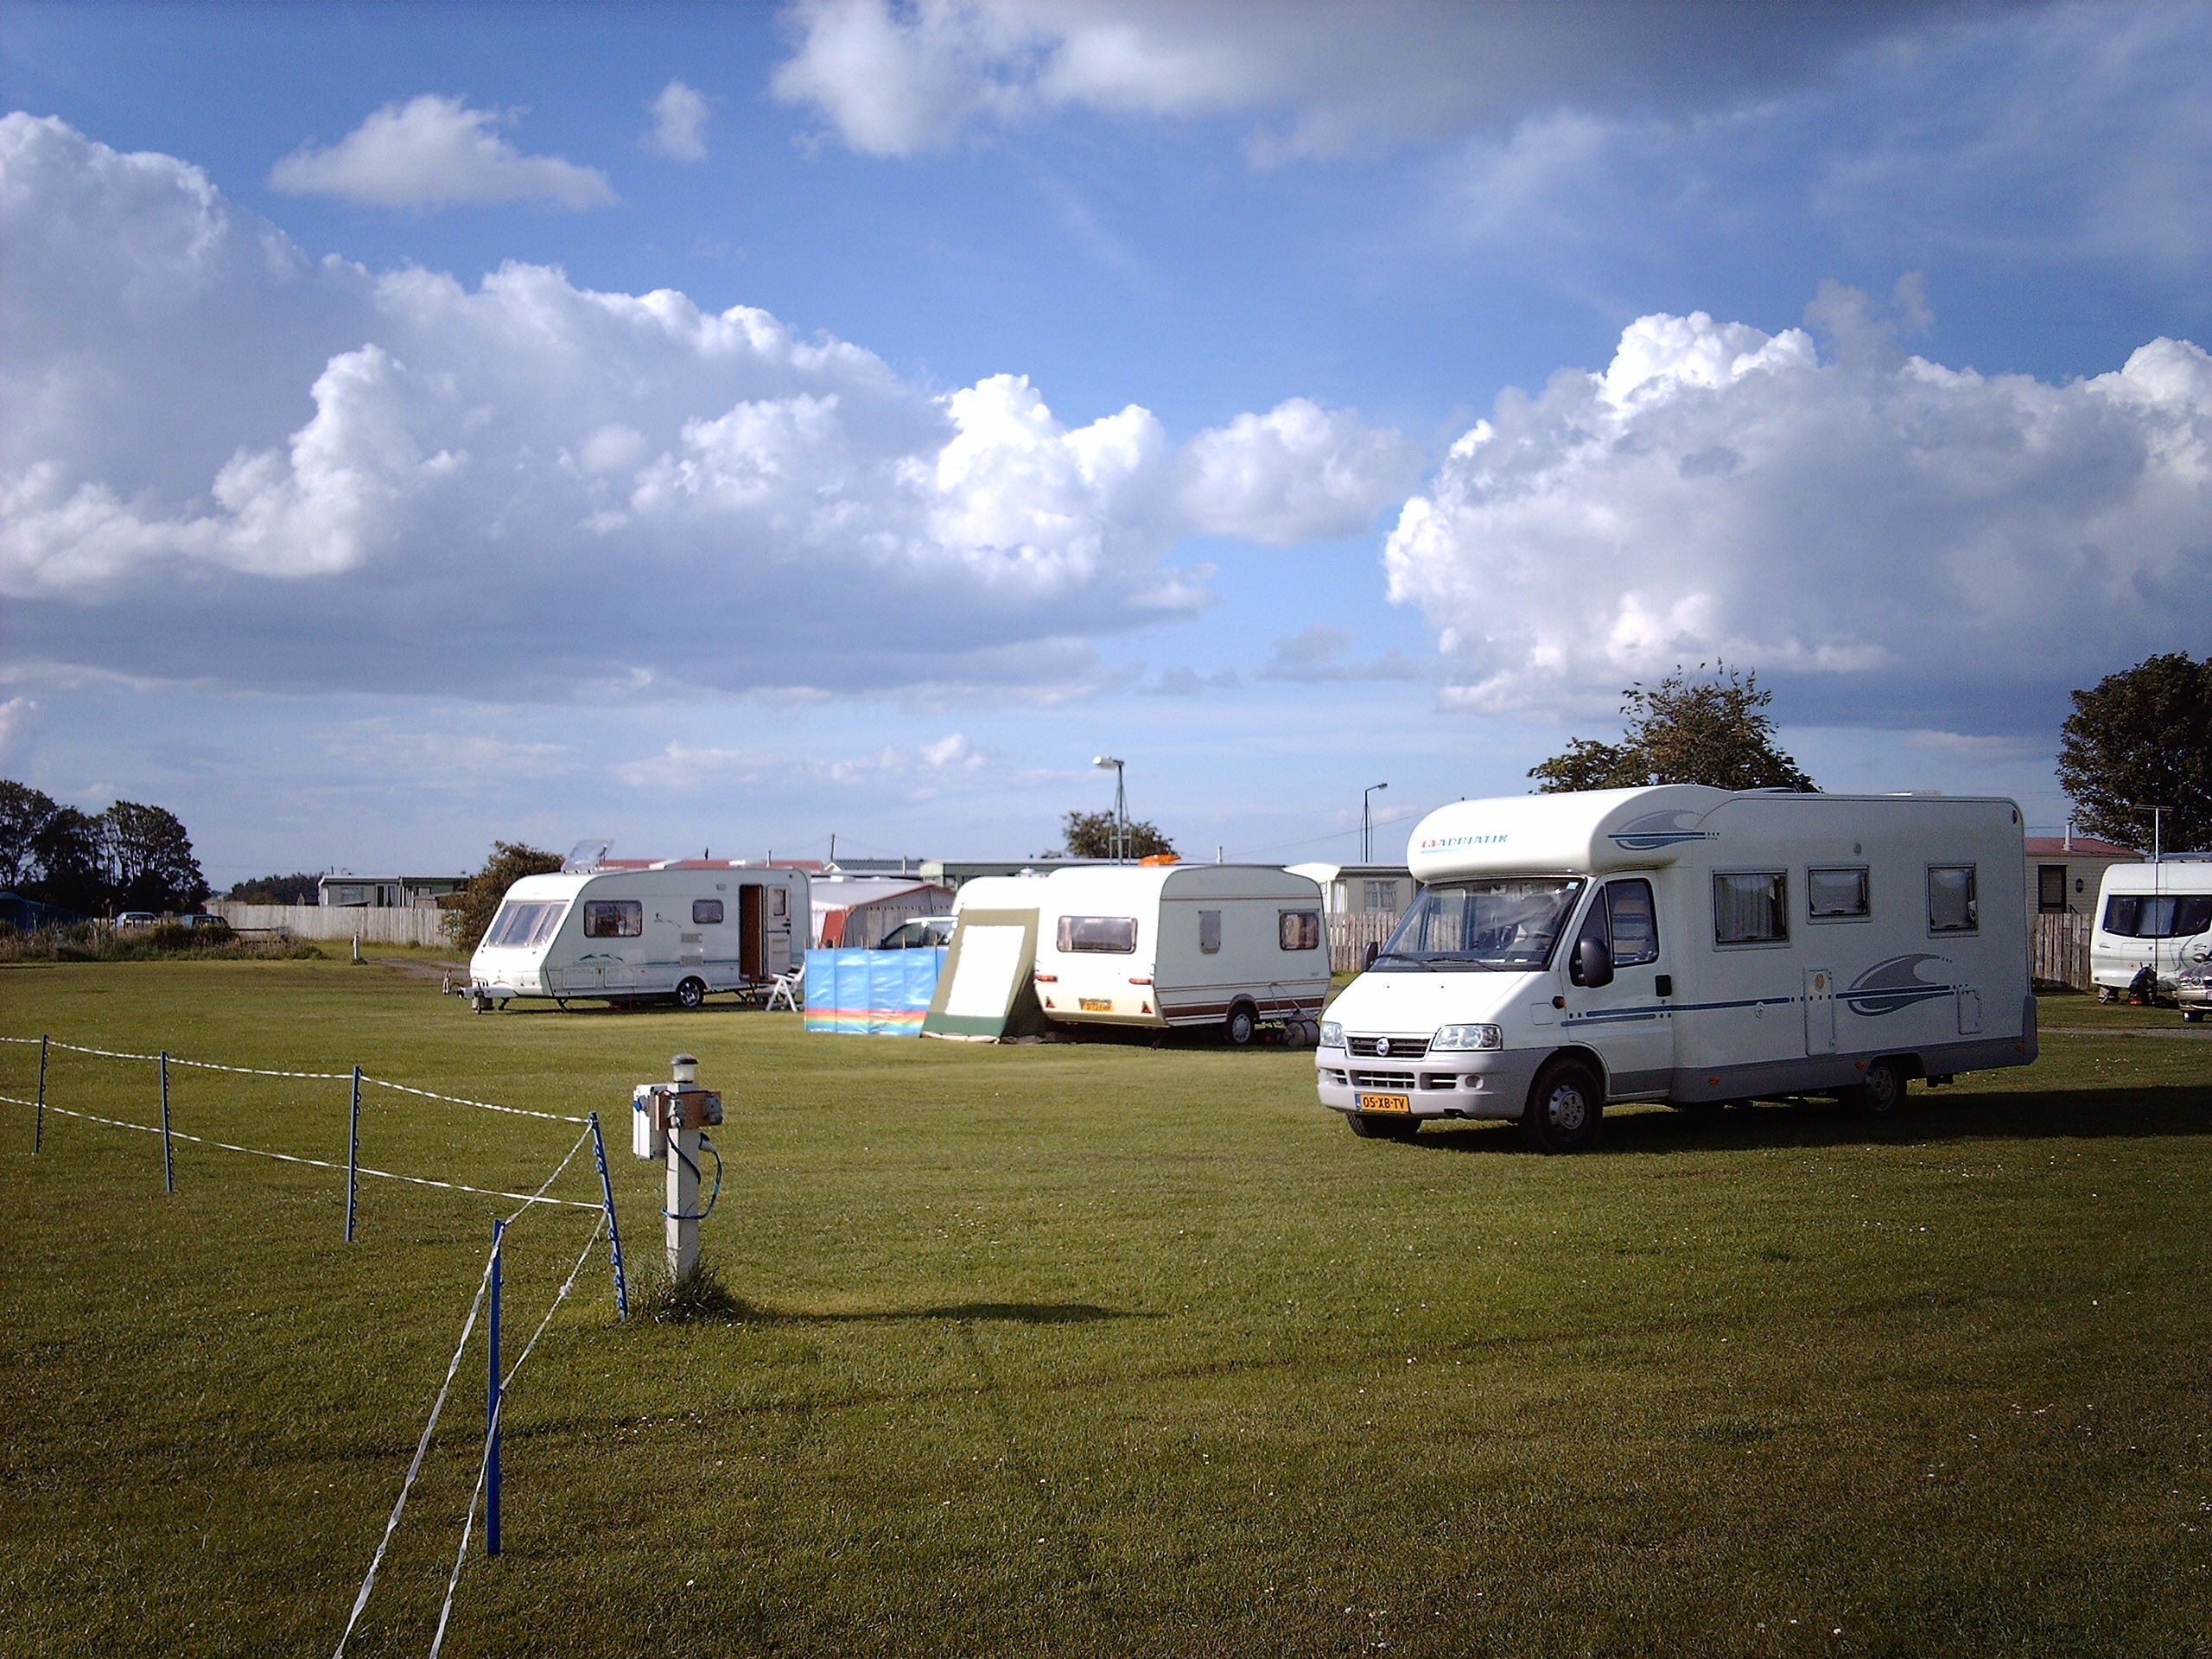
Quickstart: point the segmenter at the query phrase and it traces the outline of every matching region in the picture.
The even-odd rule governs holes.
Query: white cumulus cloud
[[[1986,375],[1902,355],[1863,296],[1828,288],[1815,309],[1844,330],[1830,359],[1797,328],[1774,335],[1698,314],[1638,319],[1603,372],[1561,372],[1535,397],[1511,391],[1453,447],[1427,489],[1406,503],[1384,552],[1393,599],[1418,606],[1437,628],[1455,673],[1446,701],[1476,709],[1605,706],[1629,678],[1714,657],[1819,684],[1827,706],[1886,717],[1969,709],[2000,723],[2152,650],[2212,644],[2212,359],[2192,343],[2163,339],[2141,346],[2119,370],[2057,386],[2018,374]],[[1916,284],[1898,297],[1910,321],[1925,308]]]
[[[643,140],[645,148],[671,160],[696,162],[706,159],[705,129],[710,110],[706,97],[678,79],[673,79],[646,106],[654,124]]]
[[[1087,422],[1063,420],[1025,376],[1000,374],[948,392],[906,380],[859,346],[798,334],[760,309],[703,310],[679,292],[596,293],[545,267],[509,264],[473,287],[416,267],[377,274],[339,259],[314,260],[173,157],[118,155],[57,121],[0,117],[0,239],[10,250],[10,347],[0,364],[0,575],[17,657],[53,665],[130,663],[135,672],[283,688],[429,686],[474,696],[683,697],[737,690],[817,695],[882,689],[929,704],[986,687],[1040,702],[1088,693],[1114,680],[1090,643],[1206,604],[1204,575],[1173,563],[1178,539],[1198,528],[1276,543],[1363,521],[1400,454],[1399,440],[1305,403],[1234,420],[1181,448],[1136,404]],[[1222,480],[1194,505],[1192,480]]]
[[[269,175],[271,186],[288,194],[327,195],[364,204],[397,208],[536,200],[578,210],[613,203],[616,197],[603,172],[554,156],[518,153],[496,130],[518,118],[514,113],[469,108],[460,98],[426,94],[383,106],[335,144],[326,148],[304,147],[278,162]]]

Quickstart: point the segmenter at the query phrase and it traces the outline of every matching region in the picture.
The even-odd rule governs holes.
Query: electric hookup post
[[[668,1270],[672,1280],[681,1281],[695,1272],[698,1262],[698,1224],[710,1213],[720,1189],[721,1161],[704,1130],[724,1122],[721,1096],[697,1085],[697,1058],[680,1053],[671,1059],[671,1084],[641,1085],[633,1092],[633,1154],[643,1160],[665,1157],[666,1181],[664,1214]],[[716,1171],[713,1188],[701,1207],[699,1154],[702,1147],[715,1157]]]

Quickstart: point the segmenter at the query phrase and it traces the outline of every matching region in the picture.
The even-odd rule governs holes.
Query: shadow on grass
[[[1029,1325],[1080,1324],[1141,1317],[1127,1311],[1083,1303],[972,1302],[919,1308],[826,1313],[799,1310],[763,1310],[754,1316],[766,1321],[800,1324],[884,1323],[925,1320],[957,1323],[1009,1322]]]
[[[2102,1090],[2031,1090],[1958,1095],[1916,1091],[1902,1116],[1885,1123],[1859,1120],[1841,1105],[1821,1101],[1758,1103],[1706,1116],[1659,1109],[1608,1112],[1596,1154],[1644,1154],[1865,1144],[1936,1145],[1960,1141],[2212,1135],[2212,1086],[2163,1085]],[[1522,1154],[1528,1150],[1516,1123],[1497,1122],[1431,1126],[1402,1145],[1429,1151],[1468,1154]]]

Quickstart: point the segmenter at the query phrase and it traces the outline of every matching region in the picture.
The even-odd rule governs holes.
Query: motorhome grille
[[[1355,1071],[1351,1074],[1352,1086],[1357,1089],[1408,1090],[1415,1088],[1416,1074],[1410,1072],[1386,1071]]]
[[[1429,1039],[1423,1037],[1389,1037],[1388,1058],[1419,1058],[1427,1052]],[[1353,1036],[1348,1039],[1351,1052],[1357,1057],[1373,1058],[1378,1056],[1378,1043],[1385,1039],[1375,1037]]]

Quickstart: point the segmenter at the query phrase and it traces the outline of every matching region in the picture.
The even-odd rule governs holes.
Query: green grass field
[[[688,1047],[731,1107],[708,1255],[760,1316],[735,1325],[616,1325],[603,1262],[589,1268],[509,1399],[505,1556],[471,1561],[446,1645],[449,1654],[2202,1655],[2212,1653],[2211,1042],[2126,1034],[2177,1016],[2050,998],[2043,1022],[2111,1033],[2049,1038],[2040,1065],[1916,1096],[1904,1122],[1872,1130],[1824,1106],[1763,1106],[1704,1123],[1656,1108],[1617,1113],[1593,1156],[1524,1155],[1510,1125],[1428,1129],[1412,1144],[1357,1141],[1313,1102],[1310,1054],[1111,1045],[1004,1048],[803,1036],[789,1015],[519,1013],[480,1019],[400,969],[328,962],[22,966],[0,969],[0,1031],[245,1064],[371,1073],[505,1103],[606,1115],[632,1262],[657,1252],[656,1172],[628,1159],[628,1091]],[[51,1116],[36,1159],[29,1111],[0,1105],[0,1650],[9,1655],[328,1653],[381,1529],[481,1268],[493,1200],[365,1181],[359,1243],[340,1242],[341,1181],[329,1173],[183,1145],[165,1198],[156,1139]],[[485,1384],[474,1349],[352,1652],[426,1652],[475,1468]],[[364,1161],[499,1188],[535,1183],[569,1146],[569,1128],[372,1092]],[[342,1160],[344,1085],[175,1073],[179,1129]],[[537,1211],[510,1238],[510,1356],[584,1240],[588,1214]],[[58,1055],[48,1090],[59,1104],[154,1122],[151,1070]],[[0,1049],[0,1093],[29,1095],[35,1050]],[[555,1190],[594,1193],[586,1159]]]

